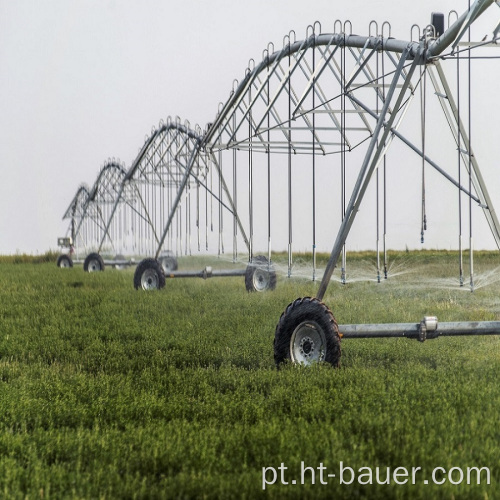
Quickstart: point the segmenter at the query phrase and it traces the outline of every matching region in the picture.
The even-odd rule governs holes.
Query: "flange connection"
[[[438,337],[432,333],[437,331],[438,321],[437,316],[424,316],[420,323],[418,334],[418,341],[422,342],[429,338],[430,339]],[[427,334],[431,333],[431,335]]]

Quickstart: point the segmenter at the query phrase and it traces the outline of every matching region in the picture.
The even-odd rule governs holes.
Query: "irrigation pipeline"
[[[401,337],[423,341],[437,338],[441,336],[466,336],[489,335],[500,335],[500,321],[454,322],[450,322],[438,323],[437,317],[431,316],[425,316],[420,323],[401,323],[379,324],[361,324],[339,325],[338,329],[344,339],[353,338],[394,338]]]

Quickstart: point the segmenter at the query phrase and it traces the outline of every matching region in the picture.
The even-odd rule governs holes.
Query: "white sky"
[[[56,248],[56,238],[65,234],[68,223],[61,218],[81,182],[92,185],[104,161],[110,157],[120,158],[129,167],[144,139],[162,118],[177,115],[203,127],[215,118],[219,102],[227,100],[234,79],[241,79],[250,58],[260,61],[269,41],[279,48],[284,37],[292,28],[300,39],[305,38],[307,26],[319,19],[324,32],[332,32],[335,19],[351,20],[354,34],[367,35],[370,20],[391,22],[393,38],[410,39],[410,28],[415,23],[424,26],[429,23],[431,11],[447,12],[454,8],[461,13],[467,8],[467,1],[440,0],[411,2],[351,0],[347,2],[328,0],[176,0],[0,0],[0,254],[19,252],[37,253]],[[480,164],[496,208],[500,207],[499,145],[498,132],[500,60],[492,60],[476,78],[478,89],[474,96],[479,122],[488,124],[475,134],[484,150],[485,163]],[[447,224],[444,218],[428,244],[433,248],[455,248],[457,240],[442,228]],[[493,5],[474,28],[477,39],[496,26],[500,10]],[[486,228],[477,223],[476,247],[493,248],[494,243]],[[418,247],[419,227],[414,227],[410,247]],[[361,229],[356,245],[361,248],[373,248],[372,242],[363,242]],[[394,239],[391,247],[404,247],[408,242],[406,237]],[[448,201],[438,199],[436,203],[442,212],[449,210]]]

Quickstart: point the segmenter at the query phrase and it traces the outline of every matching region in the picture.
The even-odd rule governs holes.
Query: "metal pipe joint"
[[[419,327],[418,336],[418,340],[423,343],[426,339],[430,339],[437,338],[438,335],[436,334],[438,323],[437,316],[424,316],[420,323]],[[427,335],[430,333],[432,335]]]

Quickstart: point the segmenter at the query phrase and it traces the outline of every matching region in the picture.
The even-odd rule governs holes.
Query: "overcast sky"
[[[293,29],[299,39],[305,38],[307,26],[319,19],[324,32],[332,32],[335,20],[351,20],[355,34],[366,35],[371,19],[391,22],[393,38],[410,39],[410,27],[415,23],[424,26],[429,23],[431,11],[466,10],[467,1],[441,0],[412,2],[351,0],[347,2],[328,0],[209,0],[0,0],[0,254],[19,252],[37,253],[56,248],[57,237],[64,235],[67,225],[62,216],[81,182],[92,185],[104,161],[110,157],[120,158],[129,167],[146,135],[163,118],[177,115],[203,127],[215,118],[219,102],[227,100],[234,79],[241,79],[250,58],[260,61],[269,41],[281,48],[283,36]],[[486,86],[477,90],[478,113],[490,124],[480,133],[488,135],[483,173],[496,206],[500,207],[498,117],[498,91],[500,60],[493,60],[479,78]],[[494,28],[500,16],[500,9],[493,5],[477,25],[477,30]],[[478,223],[477,247],[494,248],[494,241]],[[457,242],[436,237],[430,245],[443,248],[455,247]],[[367,248],[373,245],[360,242],[358,246]],[[477,31],[478,40],[487,32]]]

